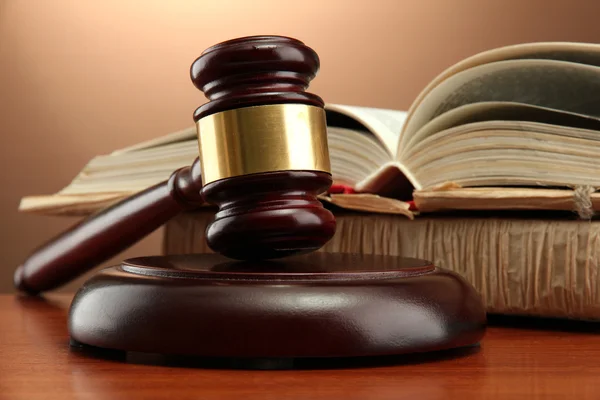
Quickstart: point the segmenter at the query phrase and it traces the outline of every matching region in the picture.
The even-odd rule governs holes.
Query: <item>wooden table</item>
[[[488,333],[480,347],[465,351],[415,357],[380,360],[381,364],[368,363],[308,368],[296,370],[249,370],[212,368],[184,365],[165,365],[150,357],[143,363],[143,357],[133,360],[105,355],[101,357],[93,356],[70,349],[66,324],[70,296],[49,296],[46,300],[0,294],[0,399],[188,399],[345,399],[469,399],[600,398],[600,331],[595,324],[492,318]]]

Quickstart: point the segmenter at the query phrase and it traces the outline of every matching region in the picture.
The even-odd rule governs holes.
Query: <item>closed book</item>
[[[437,266],[457,272],[469,281],[482,295],[489,313],[595,320],[600,319],[600,281],[598,277],[600,265],[600,220],[585,221],[568,215],[532,215],[515,214],[491,216],[485,215],[462,215],[438,214],[411,220],[399,215],[373,214],[335,210],[337,229],[335,236],[320,251],[349,252],[395,255],[431,260]],[[214,209],[182,214],[167,223],[164,238],[164,254],[185,254],[197,252],[211,252],[204,238],[205,229],[214,217]]]

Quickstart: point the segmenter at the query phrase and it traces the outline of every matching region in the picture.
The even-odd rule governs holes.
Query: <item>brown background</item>
[[[74,223],[74,219],[17,214],[18,201],[25,195],[53,193],[67,184],[92,156],[192,125],[192,111],[205,100],[190,82],[188,72],[191,63],[207,46],[234,37],[257,34],[281,34],[299,38],[315,49],[321,57],[322,68],[311,89],[329,102],[407,109],[420,90],[443,69],[465,57],[493,47],[529,41],[561,40],[593,42],[599,40],[598,1],[518,0],[450,0],[410,1],[395,0],[193,1],[160,1],[0,0],[0,291],[12,291],[12,271],[35,246]],[[160,231],[118,257],[160,253]],[[81,284],[80,279],[62,290],[72,290]]]

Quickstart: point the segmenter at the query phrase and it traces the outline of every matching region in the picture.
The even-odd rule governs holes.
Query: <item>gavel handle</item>
[[[17,289],[32,295],[57,288],[88,271],[132,245],[155,230],[184,209],[196,207],[204,203],[200,191],[202,187],[199,161],[197,158],[192,166],[182,168],[174,172],[168,180],[147,189],[117,203],[82,221],[37,249],[15,272],[14,282]]]

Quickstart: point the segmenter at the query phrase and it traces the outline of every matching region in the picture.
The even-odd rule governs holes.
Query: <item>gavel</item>
[[[323,99],[306,91],[319,68],[319,58],[314,51],[296,39],[278,36],[253,36],[223,42],[205,50],[191,65],[191,81],[209,100],[193,113],[198,133],[199,156],[191,166],[177,170],[163,182],[99,212],[42,246],[15,273],[15,285],[22,291],[35,294],[58,287],[123,250],[184,210],[191,210],[206,203],[218,206],[213,222],[207,227],[205,239],[215,254],[169,255],[132,258],[97,272],[75,293],[69,310],[68,327],[71,345],[146,353],[236,358],[254,363],[275,360],[276,367],[290,365],[290,360],[312,357],[356,357],[430,351],[474,345],[484,336],[485,310],[480,296],[462,277],[424,260],[385,255],[317,251],[333,237],[336,229],[335,217],[316,198],[332,185]]]
[[[191,166],[179,169],[163,182],[140,192],[113,205],[82,221],[37,249],[15,272],[14,283],[19,290],[33,295],[59,287],[97,266],[143,238],[180,212],[196,208],[205,203],[217,205],[218,210],[206,233],[207,244],[214,251],[235,260],[255,260],[272,259],[312,252],[326,244],[335,233],[336,224],[333,214],[322,206],[316,195],[327,191],[332,183],[327,141],[324,102],[319,96],[306,91],[310,82],[316,75],[320,66],[319,56],[301,41],[283,36],[250,36],[222,42],[205,50],[192,64],[190,74],[195,87],[204,93],[209,101],[195,110],[194,115],[198,136],[199,156]]]

